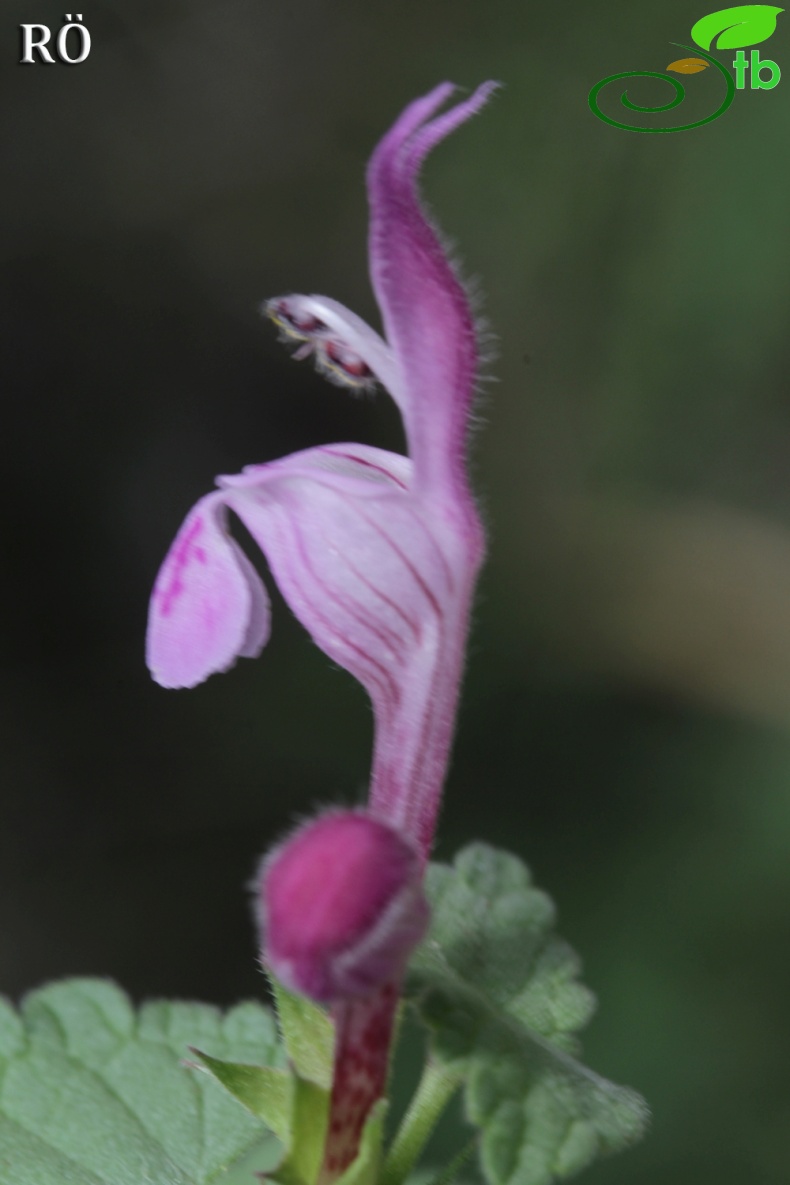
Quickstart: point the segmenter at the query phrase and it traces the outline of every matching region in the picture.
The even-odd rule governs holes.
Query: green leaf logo
[[[779,7],[759,4],[732,7],[712,13],[696,22],[691,30],[691,37],[702,49],[709,50],[718,34],[717,49],[736,49],[758,44],[768,39],[775,32],[777,17],[784,9]]]

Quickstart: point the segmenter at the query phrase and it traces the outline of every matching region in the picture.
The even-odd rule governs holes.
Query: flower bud
[[[391,826],[360,810],[331,811],[301,827],[263,861],[257,883],[259,918],[263,933],[263,962],[287,988],[321,1002],[364,996],[401,974],[411,952],[426,932],[429,912],[422,885],[422,860],[410,842]]]

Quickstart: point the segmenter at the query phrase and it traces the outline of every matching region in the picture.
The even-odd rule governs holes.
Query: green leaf
[[[409,992],[431,1032],[434,1056],[463,1075],[466,1113],[470,1122],[481,1130],[480,1162],[489,1185],[544,1185],[577,1172],[603,1153],[616,1151],[637,1140],[646,1127],[647,1109],[640,1095],[598,1077],[570,1055],[578,1050],[577,1030],[587,1022],[594,1008],[594,996],[578,980],[580,961],[568,945],[554,935],[555,910],[549,898],[532,885],[528,869],[520,860],[481,843],[463,849],[452,867],[430,865],[426,888],[433,912],[431,930],[409,967]]]
[[[234,1063],[211,1057],[198,1050],[194,1051],[204,1067],[240,1102],[278,1136],[284,1146],[284,1152],[276,1168],[266,1174],[279,1185],[314,1185],[321,1167],[328,1124],[334,1048],[334,1028],[326,1012],[310,1001],[290,993],[272,978],[279,1022],[289,1066],[286,1072],[276,1067]]]
[[[276,1170],[268,1175],[279,1185],[315,1185],[323,1158],[328,1123],[330,1096],[329,1092],[313,1082],[294,1075],[293,1080],[293,1104],[290,1126],[290,1140],[286,1156]]]
[[[301,1078],[295,1072],[243,1064],[236,1064],[212,1058],[195,1050],[203,1065],[238,1101],[266,1124],[282,1143],[284,1150],[278,1162],[266,1175],[281,1185],[314,1185],[322,1162],[329,1114],[330,1093],[310,1080]]]
[[[241,1004],[223,1016],[218,1010],[201,1004],[152,1002],[135,1011],[124,993],[107,981],[84,979],[52,984],[26,997],[18,1014],[6,1001],[0,1001],[0,1181],[5,1185],[186,1185],[205,1185],[220,1180],[228,1166],[247,1153],[267,1135],[265,1129],[206,1075],[188,1070],[182,1062],[190,1045],[199,1044],[218,1056],[284,1063],[272,1012],[255,1003]]]
[[[698,20],[691,29],[691,36],[695,43],[708,51],[719,33],[716,49],[735,49],[755,45],[763,42],[771,36],[775,30],[778,16],[784,9],[779,7],[760,4],[737,6],[715,12]]]
[[[299,1076],[310,1080],[326,1090],[331,1089],[334,1052],[334,1027],[327,1013],[315,1003],[303,997],[290,993],[275,978],[271,977],[279,1022],[288,1055]]]
[[[218,1082],[255,1116],[264,1122],[271,1131],[286,1146],[290,1143],[293,1103],[294,1076],[290,1072],[266,1066],[235,1063],[212,1057],[194,1047],[192,1051],[198,1057],[202,1066],[210,1072]]]

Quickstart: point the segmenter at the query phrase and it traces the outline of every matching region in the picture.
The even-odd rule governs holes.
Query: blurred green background
[[[741,91],[724,117],[696,131],[664,136],[621,132],[592,117],[585,100],[592,84],[618,70],[663,70],[704,10],[681,2],[538,5],[529,0],[273,3],[269,0],[145,0],[82,5],[93,48],[82,66],[18,66],[21,21],[62,25],[63,9],[43,0],[5,0],[1,24],[3,391],[0,539],[0,988],[15,997],[51,976],[113,975],[138,997],[173,993],[225,1003],[262,991],[245,886],[259,854],[295,817],[322,803],[361,800],[368,768],[371,716],[363,693],[314,648],[277,597],[269,652],[192,692],[165,692],[150,682],[141,659],[147,599],[158,565],[187,508],[223,473],[316,443],[344,439],[401,447],[400,423],[386,397],[353,399],[289,358],[256,310],[261,298],[290,291],[327,293],[376,321],[366,274],[364,167],[373,145],[405,103],[447,77],[468,88],[491,76],[506,85],[484,113],[436,151],[423,178],[430,203],[486,297],[483,311],[500,344],[480,406],[473,472],[491,537],[437,854],[479,836],[519,852],[559,903],[563,933],[579,949],[602,1008],[586,1039],[590,1065],[643,1091],[655,1111],[652,1133],[639,1148],[586,1174],[590,1184],[786,1183],[790,1158],[790,310],[790,16],[760,51],[788,72],[775,91]],[[685,80],[692,111],[714,110],[721,95],[712,71]],[[666,101],[665,92],[644,90],[636,101]]]

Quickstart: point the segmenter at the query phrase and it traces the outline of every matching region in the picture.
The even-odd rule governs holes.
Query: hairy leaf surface
[[[479,843],[462,850],[452,867],[431,864],[426,885],[433,912],[431,931],[411,963],[409,989],[419,1012],[431,1030],[433,1055],[462,1072],[467,1118],[481,1130],[480,1163],[489,1185],[546,1185],[579,1171],[601,1154],[616,1151],[637,1140],[646,1126],[647,1108],[638,1094],[595,1075],[572,1055],[578,1052],[577,1031],[587,1022],[594,1008],[594,997],[579,981],[580,962],[569,946],[554,934],[555,910],[550,899],[532,885],[527,867],[515,857]]]
[[[150,1002],[135,1010],[122,990],[104,980],[78,979],[52,984],[27,996],[19,1011],[0,999],[0,1185],[193,1185],[210,1185],[221,1180],[226,1168],[266,1137],[266,1129],[207,1075],[184,1066],[190,1046],[199,1046],[215,1056],[280,1065],[285,1063],[272,1013],[256,1003],[243,1003],[223,1015],[217,1009],[194,1003]]]

